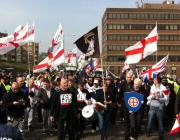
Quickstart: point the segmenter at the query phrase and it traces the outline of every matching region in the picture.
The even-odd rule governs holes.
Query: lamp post
[[[175,67],[173,63],[172,70],[173,79],[176,79],[176,65]]]

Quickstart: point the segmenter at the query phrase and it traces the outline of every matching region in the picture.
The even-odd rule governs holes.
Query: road
[[[56,130],[54,136],[51,136],[42,134],[42,124],[38,122],[35,122],[35,130],[31,132],[26,132],[25,135],[25,140],[57,140],[56,136],[57,132]],[[107,140],[123,140],[123,136],[124,132],[123,127],[123,123],[122,119],[117,119],[116,124],[117,125],[110,125],[108,129],[107,136]],[[99,132],[94,133],[93,135],[91,132],[89,126],[87,126],[84,136],[81,140],[100,140],[100,137]],[[146,137],[145,132],[142,132],[139,137],[138,140],[158,140],[158,130],[154,130],[151,134],[151,136],[150,137]],[[166,131],[166,136],[165,140],[180,140],[180,136],[179,138],[178,135],[169,136]],[[143,125],[143,127],[142,129],[144,130],[145,125]],[[144,120],[144,124],[146,123],[146,120]],[[68,140],[68,138],[66,139]]]

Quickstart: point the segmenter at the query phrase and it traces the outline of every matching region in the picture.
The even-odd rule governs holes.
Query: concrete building
[[[157,23],[158,28],[158,44],[157,59],[158,61],[162,58],[169,53],[169,60],[167,65],[168,67],[168,72],[178,76],[180,76],[180,63],[179,65],[180,57],[180,4],[176,4],[172,1],[168,0],[162,3],[145,3],[141,6],[136,8],[107,8],[103,16],[102,21],[102,54],[104,57],[104,66],[110,66],[110,69],[113,73],[118,74],[121,72],[122,65],[125,60],[124,50],[128,47],[132,45],[141,40],[148,35]],[[146,58],[136,65],[140,67],[145,66],[150,67],[151,65],[156,63],[156,53],[154,53]]]
[[[29,61],[32,66],[38,64],[39,54],[39,43],[30,43],[26,44],[15,49],[9,52],[8,53],[1,56],[1,61],[11,62],[15,62],[19,63],[28,64],[28,58],[29,60]],[[28,50],[29,52],[29,59],[28,56]],[[28,48],[29,46],[29,50]]]

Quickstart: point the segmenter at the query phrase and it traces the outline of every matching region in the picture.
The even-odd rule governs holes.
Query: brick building
[[[110,69],[113,73],[118,74],[120,73],[122,65],[125,60],[124,50],[128,47],[132,45],[146,37],[155,26],[157,22],[158,36],[159,34],[158,40],[158,44],[157,59],[158,61],[162,58],[169,53],[169,60],[167,65],[168,67],[168,72],[178,76],[180,76],[180,62],[179,64],[180,58],[180,4],[176,4],[172,1],[168,0],[162,3],[144,3],[141,7],[135,8],[107,8],[103,16],[102,21],[102,54],[104,58],[104,66],[110,66]],[[147,58],[136,65],[140,67],[145,66],[150,67],[151,65],[156,63],[156,52],[155,53],[147,57]]]

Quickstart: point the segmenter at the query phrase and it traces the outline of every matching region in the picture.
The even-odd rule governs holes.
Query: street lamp
[[[176,79],[176,65],[175,67],[173,63],[172,70],[173,79]]]

